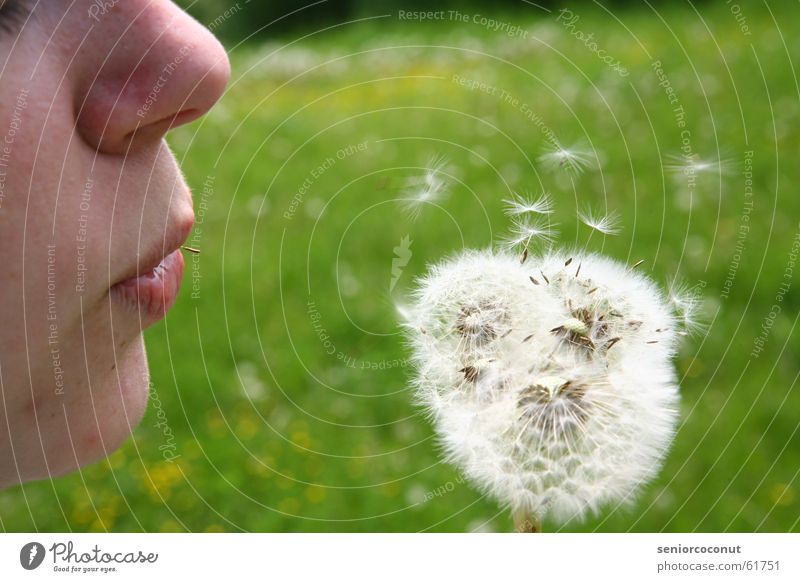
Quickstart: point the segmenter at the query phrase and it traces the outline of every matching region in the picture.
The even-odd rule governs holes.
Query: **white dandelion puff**
[[[551,197],[548,193],[544,193],[534,200],[528,193],[524,196],[517,194],[513,194],[511,199],[504,199],[506,216],[518,216],[526,214],[552,214],[554,211],[554,204]]]
[[[599,255],[547,253],[521,264],[514,255],[489,251],[468,251],[433,268],[419,283],[408,312],[414,323],[407,325],[416,373],[413,383],[418,401],[430,414],[449,461],[457,465],[469,481],[512,511],[519,528],[535,532],[541,519],[564,522],[598,512],[602,506],[632,503],[639,489],[656,475],[674,435],[678,414],[679,393],[672,359],[678,343],[677,320],[662,292],[646,276]]]
[[[547,168],[553,171],[557,171],[562,170],[577,175],[582,174],[585,170],[594,168],[597,164],[597,159],[594,153],[590,150],[584,148],[581,144],[577,144],[572,147],[567,148],[556,142],[549,144],[546,152],[539,156],[537,160]]]
[[[503,246],[508,249],[521,248],[528,249],[532,243],[540,241],[548,245],[553,243],[558,236],[557,225],[542,220],[528,219],[514,219],[512,223],[509,233],[503,240]]]
[[[410,323],[412,320],[414,312],[409,305],[404,302],[398,300],[394,302],[394,307],[397,315],[400,320],[406,323]]]
[[[617,212],[613,211],[604,215],[596,213],[590,209],[578,213],[579,220],[588,227],[605,235],[617,235],[621,230],[620,226],[621,218]]]

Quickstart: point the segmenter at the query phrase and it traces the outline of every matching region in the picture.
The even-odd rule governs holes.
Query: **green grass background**
[[[584,245],[630,263],[643,257],[647,271],[663,285],[676,277],[703,288],[707,332],[689,340],[677,359],[683,395],[681,425],[663,470],[631,509],[611,509],[581,524],[544,524],[549,531],[798,531],[800,446],[798,433],[797,282],[793,281],[760,358],[749,355],[779,288],[800,218],[797,60],[800,55],[800,20],[796,3],[743,4],[749,35],[744,35],[728,6],[721,2],[696,10],[689,5],[610,12],[580,5],[577,25],[631,72],[620,77],[547,13],[533,9],[497,17],[529,31],[528,38],[512,38],[470,22],[399,22],[395,16],[332,28],[268,45],[232,47],[233,82],[218,107],[204,119],[174,132],[169,139],[193,188],[201,220],[191,244],[202,249],[198,264],[188,257],[183,294],[169,318],[146,333],[154,390],[180,457],[168,463],[159,448],[168,443],[154,406],[124,448],[76,475],[0,491],[0,523],[4,531],[507,531],[511,518],[441,462],[430,423],[411,401],[404,347],[392,306],[429,263],[464,247],[486,247],[507,229],[501,201],[513,191],[550,191],[556,198],[562,245]],[[546,144],[542,130],[510,103],[452,82],[453,75],[487,82],[527,104],[565,144],[581,140],[598,152],[600,166],[577,177],[548,171],[536,161]],[[684,108],[693,151],[704,159],[724,158],[724,171],[701,174],[691,193],[685,179],[664,169],[671,155],[680,154],[681,132],[651,64],[659,59]],[[435,156],[445,156],[451,185],[448,198],[411,219],[402,211],[403,186]],[[744,200],[744,151],[753,150],[754,209],[744,251],[728,299],[720,296],[734,256]],[[624,229],[617,237],[592,236],[574,218],[577,208],[619,211]],[[309,173],[343,147],[363,142],[367,149],[337,161],[311,184],[290,220],[284,214]],[[406,235],[412,239],[412,259],[390,294],[393,250]],[[335,353],[330,356],[308,312],[311,299]],[[192,273],[199,273],[199,297],[192,297]],[[388,369],[361,369],[384,361]]]

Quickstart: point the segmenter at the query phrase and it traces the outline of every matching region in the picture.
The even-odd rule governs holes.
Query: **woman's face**
[[[230,75],[225,51],[208,31],[167,0],[0,0],[0,263],[4,271],[0,288],[0,487],[61,474],[108,455],[126,439],[145,411],[149,381],[142,330],[160,319],[175,300],[184,266],[179,248],[194,224],[191,195],[163,138],[169,129],[202,116],[219,99]]]

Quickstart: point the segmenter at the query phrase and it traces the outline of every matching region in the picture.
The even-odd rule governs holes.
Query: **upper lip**
[[[155,269],[166,257],[180,248],[188,238],[192,230],[193,219],[181,225],[171,225],[163,237],[154,241],[148,246],[143,246],[143,252],[137,253],[136,261],[127,269],[123,272],[117,283],[123,282],[146,274]]]

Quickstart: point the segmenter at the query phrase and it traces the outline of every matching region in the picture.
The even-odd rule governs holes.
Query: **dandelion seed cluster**
[[[413,382],[419,402],[429,411],[450,461],[459,466],[469,480],[516,513],[563,522],[597,512],[602,506],[633,501],[638,488],[656,474],[675,432],[679,394],[672,362],[682,323],[656,285],[643,275],[610,259],[590,254],[566,255],[554,252],[522,259],[510,252],[470,251],[436,266],[419,283],[412,306],[405,313],[417,374]]]

